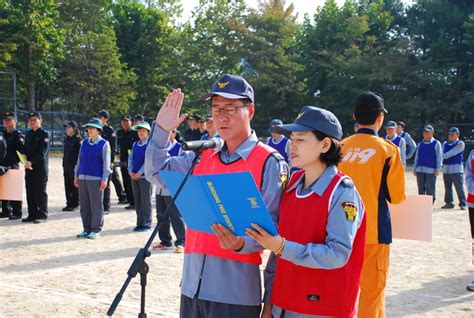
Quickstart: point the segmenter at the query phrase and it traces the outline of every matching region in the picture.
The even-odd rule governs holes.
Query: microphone
[[[200,151],[207,149],[210,149],[222,146],[223,141],[219,138],[214,137],[208,140],[201,140],[184,142],[181,147],[183,150]]]

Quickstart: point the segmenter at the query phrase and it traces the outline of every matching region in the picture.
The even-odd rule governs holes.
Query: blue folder
[[[234,173],[202,175],[197,176],[191,175],[178,197],[176,204],[188,227],[194,230],[215,234],[210,225],[218,223],[222,224],[238,236],[245,236],[245,228],[251,228],[251,223],[258,224],[274,236],[278,233],[252,176],[249,172]],[[172,171],[163,171],[159,173],[173,197],[175,195],[181,182],[184,178],[185,174]]]

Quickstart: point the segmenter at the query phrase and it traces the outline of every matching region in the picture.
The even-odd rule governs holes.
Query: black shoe
[[[119,200],[118,204],[121,205],[128,204],[128,201],[125,199],[121,199],[123,200]]]
[[[42,219],[37,219],[32,222],[35,224],[45,223],[47,219],[45,218],[40,218]]]
[[[135,206],[133,205],[129,205],[124,208],[127,210],[134,210],[135,208]]]
[[[21,215],[10,215],[9,218],[9,220],[14,220],[21,219]]]
[[[78,208],[77,207],[73,207],[67,206],[63,208],[62,211],[66,211],[69,212],[74,211]]]
[[[4,212],[0,213],[0,218],[9,218],[10,214],[8,213],[2,213]]]
[[[449,203],[446,204],[440,208],[444,209],[452,209],[454,208],[454,204],[447,204]]]
[[[22,219],[22,222],[26,223],[30,222],[34,222],[35,220],[32,218],[29,217]]]
[[[460,206],[460,210],[466,210],[466,206]]]

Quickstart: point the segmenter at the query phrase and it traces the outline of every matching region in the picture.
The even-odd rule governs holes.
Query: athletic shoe
[[[151,227],[147,226],[141,226],[135,231],[138,232],[147,232],[151,230]]]
[[[21,219],[21,216],[19,215],[10,215],[9,218],[9,220],[14,220]]]
[[[73,207],[67,206],[63,208],[62,211],[71,212],[76,210],[77,208],[78,207]]]
[[[184,251],[184,247],[180,245],[178,245],[177,247],[176,245],[175,253],[182,254]]]
[[[120,199],[118,203],[120,205],[127,204],[128,203],[127,199]]]
[[[470,291],[474,291],[474,281],[473,281],[469,283],[466,287],[467,290]]]
[[[32,222],[35,224],[45,223],[47,219],[45,218],[39,218],[41,219],[36,219]]]
[[[95,239],[99,238],[100,234],[95,232],[90,232],[87,236],[87,238],[91,239]]]
[[[34,222],[34,219],[29,217],[25,218],[24,219],[23,217],[22,222],[26,223],[30,222]]]
[[[135,208],[135,206],[133,205],[129,205],[124,208],[127,210],[134,210]]]
[[[447,204],[449,203],[446,204],[440,208],[444,209],[452,209],[454,208],[454,204]]]
[[[166,246],[166,245],[159,243],[161,244],[156,245],[152,247],[153,250],[162,251],[169,251],[175,249],[170,245],[171,246]]]
[[[89,234],[90,233],[88,233],[84,231],[81,233],[76,235],[77,238],[87,238]]]
[[[104,213],[106,215],[107,215],[111,212],[109,210],[105,210]]]

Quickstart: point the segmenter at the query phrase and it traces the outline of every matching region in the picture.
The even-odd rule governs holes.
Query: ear
[[[252,104],[249,104],[248,109],[249,115],[249,119],[252,120],[254,116],[255,111],[255,107],[254,103],[250,103]]]
[[[331,138],[327,137],[325,137],[322,141],[322,146],[321,153],[327,153],[330,149],[332,143]]]

